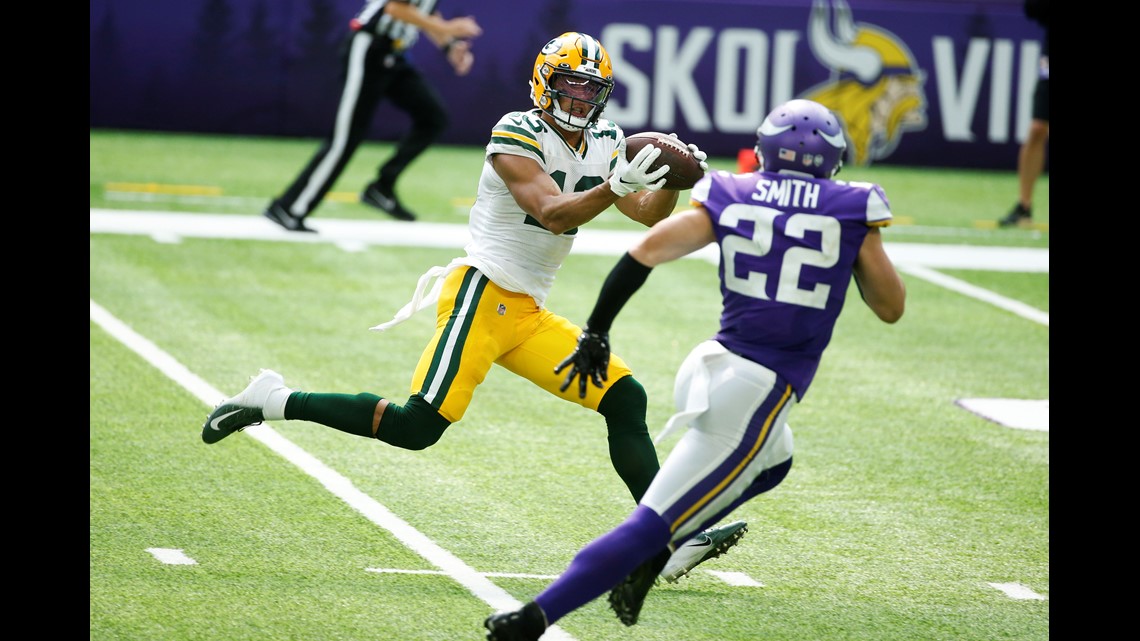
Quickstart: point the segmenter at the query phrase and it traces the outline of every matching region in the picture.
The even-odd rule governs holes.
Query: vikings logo
[[[903,133],[926,129],[926,98],[924,92],[925,74],[917,65],[905,43],[892,33],[864,23],[855,23],[846,0],[834,0],[835,32],[830,31],[828,0],[814,0],[808,27],[809,44],[816,58],[832,71],[832,79],[808,90],[799,97],[819,102],[837,114],[844,123],[850,144],[849,161],[856,165],[868,165],[873,161],[888,157],[898,145]]]

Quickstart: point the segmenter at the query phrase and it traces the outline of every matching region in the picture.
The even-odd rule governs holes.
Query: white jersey
[[[520,207],[489,161],[493,154],[512,154],[534,159],[565,193],[585,191],[608,180],[619,164],[626,165],[624,131],[612,121],[602,119],[584,130],[579,148],[571,148],[561,135],[540,117],[541,110],[534,110],[508,113],[494,126],[487,146],[476,201],[470,213],[469,231],[472,239],[465,247],[466,255],[455,259],[446,266],[434,266],[420,278],[411,301],[395,314],[393,319],[369,329],[382,332],[402,322],[418,311],[434,305],[438,299],[444,276],[458,266],[470,264],[502,288],[531,296],[538,307],[544,306],[557,272],[570,251],[577,233],[576,228],[559,235],[553,234]]]
[[[576,228],[559,235],[552,234],[537,220],[522,210],[490,162],[492,154],[512,154],[534,159],[565,193],[583,192],[607,181],[619,162],[625,163],[625,139],[623,129],[605,118],[584,130],[581,145],[573,149],[554,128],[540,118],[541,110],[534,109],[527,112],[511,112],[502,117],[494,127],[488,143],[476,201],[471,211],[469,227],[472,240],[465,248],[467,256],[457,262],[474,266],[502,288],[532,296],[537,306],[543,306],[553,284],[556,273],[571,250],[577,232]]]

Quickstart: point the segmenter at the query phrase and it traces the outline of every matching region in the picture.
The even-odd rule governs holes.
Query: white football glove
[[[612,192],[619,197],[642,190],[657,191],[663,187],[666,181],[664,177],[669,171],[669,165],[663,165],[655,171],[648,173],[649,168],[662,153],[660,149],[652,145],[645,145],[624,167],[620,165],[608,181]]]
[[[707,154],[699,149],[696,145],[691,143],[686,145],[694,157],[698,161],[703,172],[707,173],[709,171],[709,167],[706,161],[707,157]],[[670,133],[671,136],[680,140],[676,133]]]

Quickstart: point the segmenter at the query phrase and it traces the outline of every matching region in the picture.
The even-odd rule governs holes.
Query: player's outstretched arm
[[[641,264],[651,268],[665,262],[672,261],[692,253],[715,241],[711,219],[702,206],[672,215],[655,225],[628,251]]]
[[[906,292],[904,283],[888,257],[883,246],[880,230],[873,227],[865,238],[854,266],[854,278],[864,301],[881,320],[888,323],[896,323],[904,313]]]
[[[574,350],[554,370],[556,374],[570,368],[559,390],[564,391],[577,379],[580,398],[585,398],[588,381],[601,388],[605,382],[610,353],[608,332],[619,311],[643,284],[654,266],[679,258],[715,241],[711,221],[703,209],[697,208],[672,217],[651,228],[633,248],[619,259],[604,282],[592,312]]]
[[[468,39],[480,36],[483,30],[473,17],[467,16],[444,19],[438,11],[428,14],[423,13],[417,6],[404,2],[388,2],[384,8],[384,12],[395,19],[415,26],[427,34],[429,38],[439,46],[449,39]]]

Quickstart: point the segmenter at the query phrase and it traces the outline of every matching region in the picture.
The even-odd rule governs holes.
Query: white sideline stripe
[[[196,561],[184,554],[183,549],[159,548],[147,548],[146,551],[150,553],[162,563],[170,565],[197,565]]]
[[[245,208],[250,210],[265,206],[266,201],[264,197],[249,197],[206,195],[200,196],[181,194],[104,190],[104,198],[109,201],[189,204],[198,205],[213,205],[220,204]],[[1002,234],[1021,234],[1035,239],[1042,237],[1042,232],[1036,229],[1024,230],[1017,228],[1006,230],[997,230],[993,228],[971,228],[915,225],[898,223],[890,227],[890,235],[920,235],[954,237],[995,238]],[[469,210],[474,197],[453,199],[456,214],[469,219]],[[344,192],[345,196],[356,197],[356,194]]]
[[[1019,600],[1046,600],[1046,597],[1037,593],[1025,586],[1017,583],[988,583],[986,584],[1001,591],[1011,598]]]
[[[90,209],[90,232],[172,237],[256,240],[302,243],[347,243],[353,248],[377,245],[449,248],[461,248],[471,239],[466,225],[416,221],[413,225],[407,222],[390,220],[357,220],[325,219],[315,216],[305,222],[319,233],[301,233],[288,231],[262,216],[175,213],[175,212]]]
[[[480,574],[485,577],[520,578],[550,580],[556,579],[561,575],[543,575],[520,573],[506,573],[489,572]],[[412,570],[388,568],[365,568],[365,571],[383,574],[383,573],[406,574],[435,575],[444,574],[444,572],[428,570]]]
[[[739,572],[726,572],[710,570],[706,570],[706,572],[715,576],[732,586],[741,587],[764,587],[764,585],[748,576],[747,574]]]
[[[219,238],[316,243],[349,243],[353,249],[373,245],[462,248],[471,240],[467,224],[445,223],[327,219],[315,215],[305,222],[319,232],[315,234],[288,232],[262,216],[99,209],[91,208],[90,213],[90,232],[148,235],[164,237]],[[1049,250],[1045,249],[887,242],[884,247],[895,264],[920,265],[927,267],[1049,273]],[[579,230],[573,253],[599,255],[621,255],[642,235],[642,231],[601,230],[584,227]],[[708,259],[717,257],[716,247],[710,246],[692,256]]]
[[[1048,327],[1049,323],[1049,314],[1018,301],[1003,296],[925,267],[913,264],[899,264],[898,269],[912,275],[946,288],[991,304],[1020,316]]]
[[[391,533],[409,548],[440,569],[497,611],[518,609],[522,603],[441,547],[375,500],[357,489],[350,481],[263,423],[246,429],[244,433],[265,445],[323,484],[327,489],[373,522]],[[144,337],[116,318],[92,299],[90,303],[91,320],[210,407],[227,396],[214,388]],[[576,641],[573,637],[557,626],[551,626],[544,635],[544,641]]]
[[[262,216],[112,210],[91,208],[90,213],[90,232],[147,235],[159,242],[174,242],[181,237],[238,239],[317,243],[333,243],[349,252],[360,252],[370,245],[406,246],[461,249],[471,240],[467,224],[326,219],[316,218],[307,222],[318,234],[288,232]],[[1043,249],[909,243],[883,243],[886,251],[899,270],[1048,326],[1048,314],[1019,302],[939,273],[930,268],[1049,273],[1049,249]],[[581,228],[572,250],[577,255],[622,255],[643,232]],[[717,248],[711,244],[689,256],[715,264],[720,260]]]

